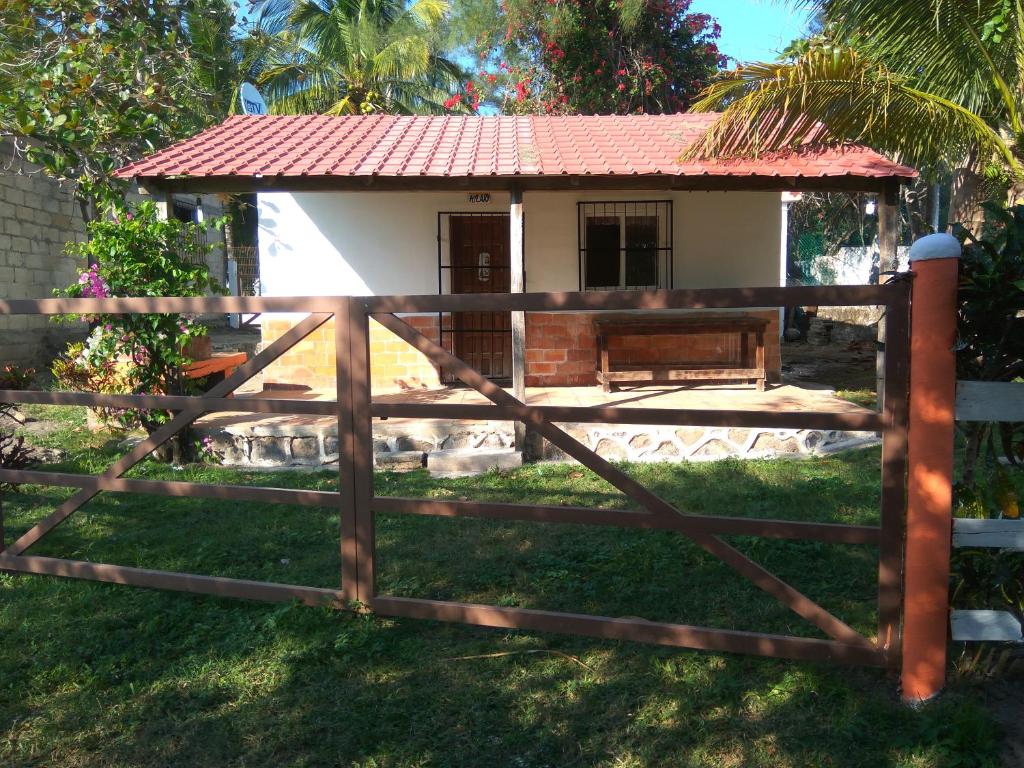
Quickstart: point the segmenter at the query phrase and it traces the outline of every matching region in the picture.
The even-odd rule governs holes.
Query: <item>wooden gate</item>
[[[175,410],[175,417],[96,477],[40,471],[0,471],[0,481],[75,487],[79,491],[0,553],[0,570],[46,574],[233,597],[363,607],[381,614],[463,622],[483,626],[563,632],[684,647],[891,667],[899,664],[903,519],[905,507],[909,281],[879,286],[770,288],[576,293],[290,298],[258,297],[128,299],[57,299],[0,301],[0,314],[197,313],[310,312],[304,320],[202,397],[188,397],[0,390],[0,401]],[[528,406],[397,316],[404,313],[721,309],[770,306],[883,304],[887,311],[884,404],[880,413],[847,413],[540,406]],[[830,637],[826,640],[609,617],[392,596],[378,593],[375,576],[375,514],[385,513],[600,525],[677,531]],[[564,432],[556,423],[572,422],[877,431],[882,434],[881,511],[879,526],[846,525],[691,514],[674,506]],[[341,588],[328,589],[178,573],[28,555],[25,551],[102,490],[333,507],[340,509]],[[521,421],[639,504],[640,511],[376,496],[373,489],[373,417]],[[128,479],[121,475],[202,414],[213,411],[337,415],[339,432],[339,490],[331,492]],[[878,547],[878,637],[864,636],[721,539],[721,535],[745,535]],[[489,401],[491,405],[373,403],[369,375],[369,318],[376,320]],[[333,317],[337,356],[337,402],[228,398],[238,386]]]

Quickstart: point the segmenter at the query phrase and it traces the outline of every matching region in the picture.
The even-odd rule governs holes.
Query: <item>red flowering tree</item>
[[[721,28],[709,14],[690,12],[690,0],[476,0],[467,4],[456,19],[463,41],[478,63],[476,77],[447,105],[452,109],[478,108],[481,103],[491,103],[505,113],[625,114],[674,112],[684,110],[725,61],[717,46]]]

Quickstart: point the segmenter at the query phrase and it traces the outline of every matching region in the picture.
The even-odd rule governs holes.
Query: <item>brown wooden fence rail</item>
[[[366,608],[382,614],[453,621],[493,627],[555,631],[692,648],[893,667],[899,664],[902,556],[906,466],[910,282],[902,281],[878,286],[765,288],[616,292],[350,297],[242,297],[0,300],[0,314],[199,313],[308,312],[307,317],[205,395],[192,397],[0,390],[0,402],[166,409],[177,415],[96,477],[56,472],[0,470],[0,481],[74,487],[79,491],[4,549],[0,514],[0,569],[242,598]],[[404,322],[397,314],[478,311],[560,311],[716,309],[803,305],[884,305],[887,311],[884,404],[881,413],[846,413],[535,406],[525,404]],[[382,513],[586,524],[678,531],[827,635],[827,640],[607,617],[381,595],[375,584],[375,514]],[[570,422],[868,430],[882,433],[880,526],[862,526],[691,514],[669,503],[582,444],[556,424]],[[337,507],[340,513],[341,575],[338,590],[159,571],[28,555],[27,550],[101,491]],[[375,496],[373,488],[372,418],[387,416],[521,421],[639,504],[640,511]],[[122,478],[124,473],[206,412],[239,411],[256,413],[337,415],[339,432],[339,488],[337,492],[230,486]],[[878,546],[878,636],[867,638],[718,537],[725,534]],[[413,346],[452,376],[485,396],[493,405],[373,403],[370,383],[369,322],[371,317]],[[229,398],[234,390],[332,317],[336,320],[337,402]]]

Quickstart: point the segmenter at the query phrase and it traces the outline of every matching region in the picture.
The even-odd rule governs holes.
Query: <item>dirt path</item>
[[[812,345],[805,342],[784,343],[781,350],[782,360],[782,376],[784,382],[796,384],[814,383],[827,385],[838,390],[875,390],[875,346],[869,342],[836,342],[825,345]]]

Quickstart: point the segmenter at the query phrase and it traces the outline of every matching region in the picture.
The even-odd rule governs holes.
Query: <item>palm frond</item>
[[[623,29],[628,32],[632,31],[640,19],[646,8],[646,4],[645,0],[620,0],[617,7],[619,19]]]
[[[403,15],[415,20],[423,29],[428,29],[441,23],[450,9],[449,3],[445,0],[414,0],[405,10]]]
[[[974,154],[984,161],[996,155],[1017,174],[1022,170],[1003,137],[977,114],[943,96],[914,87],[908,77],[899,74],[849,48],[816,47],[793,63],[752,64],[709,86],[692,109],[696,111],[725,110],[706,135],[687,150],[688,157],[754,154],[775,151],[807,142],[833,143],[858,142],[874,148],[928,172],[938,168],[944,159]]]
[[[803,0],[802,4],[821,14],[832,40],[852,43],[867,56],[884,62],[890,70],[910,78],[915,86],[956,103],[996,124],[1004,121],[1011,122],[1019,100],[1024,58],[1020,31],[1023,21],[1020,0],[901,0],[897,3],[887,0]]]
[[[262,52],[264,65],[260,79],[274,111],[310,111],[345,114],[362,111],[370,93],[374,94],[372,108],[393,111],[444,111],[444,102],[456,88],[462,68],[441,55],[441,26],[449,9],[448,0],[414,0],[407,4],[402,0],[267,0],[266,10],[276,24],[285,16],[287,22],[275,36],[277,46]]]

